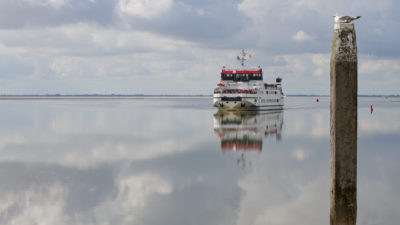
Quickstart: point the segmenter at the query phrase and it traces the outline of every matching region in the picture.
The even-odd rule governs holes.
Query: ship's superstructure
[[[248,54],[242,51],[242,57],[237,57],[241,62],[241,68],[228,68],[224,66],[221,73],[221,79],[214,90],[213,101],[214,106],[222,110],[273,110],[282,109],[284,104],[284,96],[281,85],[282,80],[280,77],[276,78],[276,83],[264,83],[263,78],[263,72],[261,67],[253,68],[246,68],[244,62]]]

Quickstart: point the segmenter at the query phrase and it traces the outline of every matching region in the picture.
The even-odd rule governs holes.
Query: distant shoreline
[[[185,99],[186,98],[192,98],[190,99],[196,98],[201,99],[208,98],[212,98],[212,95],[141,95],[143,94],[135,95],[119,95],[115,94],[107,95],[94,94],[76,95],[65,95],[57,94],[53,95],[50,94],[46,95],[0,95],[0,100],[49,100],[57,99],[62,100],[80,100],[91,99],[95,100],[110,99],[120,100],[139,99],[145,99],[160,98],[164,99],[179,98]],[[400,98],[400,95],[358,95],[358,97],[367,97]],[[287,95],[287,97],[329,97],[329,95]]]
[[[193,99],[198,99],[211,98],[212,96],[206,96],[194,95],[192,96],[184,95],[139,95],[141,96],[135,95],[10,95],[4,96],[6,95],[0,95],[0,100],[89,100],[125,100],[148,99],[184,99],[188,98]]]

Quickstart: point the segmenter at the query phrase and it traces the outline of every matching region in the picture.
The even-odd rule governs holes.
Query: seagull
[[[335,23],[349,23],[353,21],[354,20],[361,18],[361,16],[354,16],[356,17],[350,16],[346,16],[338,15],[337,13],[332,17],[335,19]]]

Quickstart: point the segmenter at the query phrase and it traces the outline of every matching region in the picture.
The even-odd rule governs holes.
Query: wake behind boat
[[[222,110],[275,110],[282,109],[284,104],[284,96],[281,85],[282,79],[278,77],[275,83],[270,84],[263,81],[263,73],[261,67],[247,69],[243,62],[252,56],[248,55],[243,49],[241,58],[238,55],[237,59],[241,61],[242,68],[228,68],[224,66],[221,73],[221,79],[214,90],[213,101],[214,106]]]

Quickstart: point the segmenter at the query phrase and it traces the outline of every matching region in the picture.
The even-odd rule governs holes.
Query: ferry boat
[[[284,104],[284,96],[281,85],[282,79],[279,77],[276,78],[276,83],[264,83],[263,78],[263,72],[261,67],[259,66],[255,68],[247,68],[243,62],[252,56],[248,54],[243,49],[242,56],[237,56],[237,59],[241,61],[241,68],[228,68],[224,66],[221,73],[221,79],[214,90],[213,99],[213,105],[221,110],[279,110],[283,108]]]

